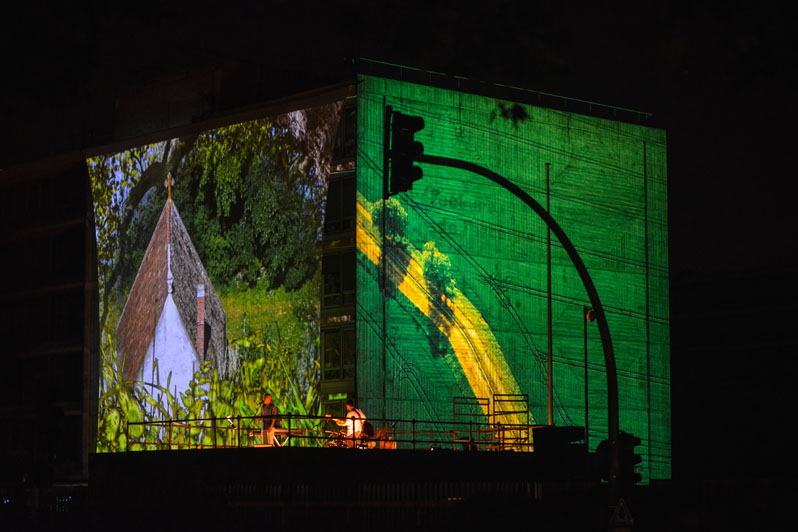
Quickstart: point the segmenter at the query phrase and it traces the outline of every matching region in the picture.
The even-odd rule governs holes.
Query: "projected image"
[[[571,259],[540,217],[513,194],[475,172],[428,161],[417,162],[424,174],[409,189],[385,199],[385,107],[425,120],[413,139],[423,144],[423,155],[476,164],[502,176],[544,205],[575,246],[601,298],[613,342],[618,378],[621,430],[644,436],[644,479],[670,477],[670,412],[667,231],[667,145],[665,133],[655,128],[383,78],[361,76],[358,87],[359,139],[357,169],[358,396],[361,407],[374,418],[425,420],[438,432],[473,436],[469,422],[481,423],[486,449],[516,441],[518,450],[531,450],[532,435],[514,427],[544,424],[585,428],[588,448],[595,449],[608,431],[607,382],[603,348],[597,325],[584,321],[590,298]]]
[[[391,198],[382,206],[381,201],[369,202],[361,194],[358,198],[358,245],[362,252],[364,270],[372,283],[378,281],[381,273],[379,267],[384,260],[386,280],[395,288],[392,303],[401,308],[401,313],[391,318],[400,324],[411,316],[423,346],[405,352],[415,354],[424,353],[426,360],[416,362],[435,369],[438,382],[434,388],[434,397],[415,402],[416,407],[433,409],[442,403],[450,408],[454,397],[490,397],[496,394],[520,394],[521,390],[491,329],[478,309],[459,288],[449,255],[440,251],[434,241],[427,240],[416,247],[408,237],[408,213],[399,200]],[[505,425],[526,425],[535,420],[529,413],[515,412],[500,417]],[[380,257],[381,227],[384,231],[385,257]],[[397,393],[395,408],[401,408],[406,399]],[[408,355],[397,353],[405,366],[409,367]],[[416,387],[415,393],[428,393],[421,387]],[[435,412],[422,412],[434,419]]]
[[[165,420],[238,418],[246,435],[260,433],[257,419],[245,419],[259,414],[262,397],[268,392],[281,413],[318,414],[319,348],[319,315],[321,264],[319,247],[331,157],[341,106],[337,103],[223,127],[89,159],[95,214],[100,305],[101,357],[97,451],[117,451],[189,446],[241,444],[241,432],[166,427]]]

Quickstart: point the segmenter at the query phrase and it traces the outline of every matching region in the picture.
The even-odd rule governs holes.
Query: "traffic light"
[[[611,449],[609,440],[602,440],[597,447],[595,458],[595,470],[601,480],[608,481],[610,476]]]
[[[404,114],[396,111],[390,111],[390,118],[391,135],[389,185],[389,196],[412,189],[412,184],[423,176],[423,172],[421,168],[413,164],[417,157],[423,154],[423,145],[419,142],[414,140],[414,134],[425,127],[423,118]]]
[[[635,452],[635,447],[641,445],[641,439],[632,434],[621,431],[619,435],[620,457],[620,477],[623,483],[630,486],[641,482],[642,477],[635,469],[638,464],[642,462],[642,457]]]
[[[621,431],[618,438],[618,479],[623,487],[628,487],[641,482],[642,476],[635,470],[636,466],[642,462],[642,457],[635,452],[635,447],[641,445],[641,440],[632,434]],[[596,450],[595,463],[595,470],[601,479],[606,481],[610,480],[612,456],[612,448],[609,440],[603,440],[599,444]]]

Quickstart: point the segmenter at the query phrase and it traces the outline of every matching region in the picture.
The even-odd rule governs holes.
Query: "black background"
[[[793,23],[785,8],[761,7],[756,2],[724,3],[721,8],[679,3],[617,2],[612,6],[562,6],[563,2],[483,2],[477,8],[449,1],[426,6],[405,2],[243,2],[233,7],[217,2],[112,3],[84,1],[51,8],[28,2],[17,5],[17,14],[3,18],[0,167],[9,167],[85,147],[106,137],[117,96],[151,81],[173,78],[205,65],[235,63],[259,72],[259,84],[271,86],[275,95],[346,79],[351,58],[364,57],[481,80],[502,83],[652,113],[651,125],[665,129],[668,135],[669,221],[671,281],[673,433],[674,478],[769,478],[783,476],[791,454],[792,381],[795,374],[796,230],[793,188],[796,146]]]

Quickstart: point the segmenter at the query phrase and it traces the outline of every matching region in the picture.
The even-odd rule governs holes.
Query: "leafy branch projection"
[[[371,209],[372,227],[377,231],[382,230],[384,224],[386,250],[399,271],[407,272],[411,262],[414,246],[406,236],[408,214],[400,202],[393,197],[384,202],[375,202]],[[449,257],[439,251],[433,242],[426,242],[419,256],[425,287],[433,304],[444,311],[448,308],[446,302],[454,297],[455,281],[451,272],[451,263]],[[445,331],[449,328],[442,313],[431,313],[426,332],[431,354],[436,358],[441,357],[449,368],[460,394],[470,394],[470,386],[462,369]],[[451,314],[445,317],[451,320]]]
[[[130,250],[130,228],[140,206],[147,193],[165,181],[167,175],[175,171],[181,160],[193,145],[197,137],[191,136],[131,149],[114,155],[102,155],[89,161],[89,169],[92,180],[92,190],[96,221],[100,291],[102,295],[100,325],[102,331],[109,314],[109,300],[125,263],[119,259],[126,256]]]
[[[319,347],[318,303],[320,276],[317,244],[320,232],[329,166],[341,105],[336,104],[245,123],[89,160],[96,216],[100,288],[103,367],[98,450],[124,449],[124,422],[209,416],[254,415],[263,390],[270,389],[277,404],[297,414],[312,413],[318,409]],[[164,183],[169,172],[173,175],[173,199],[226,310],[230,348],[239,364],[232,380],[224,381],[209,366],[200,368],[187,390],[169,390],[170,374],[164,383],[156,369],[155,383],[123,381],[120,373],[125,361],[116,359],[114,329],[166,198]],[[140,442],[161,440],[165,435],[154,431],[130,434]],[[276,329],[280,328],[279,350],[274,350]],[[196,432],[185,437],[202,438]],[[277,366],[276,351],[282,355]]]
[[[434,328],[429,328],[427,336],[432,356],[442,356],[453,373],[454,381],[461,392],[468,386],[475,397],[489,397],[496,393],[520,394],[520,388],[505,358],[500,345],[481,313],[457,287],[451,272],[451,262],[448,256],[438,251],[433,242],[426,242],[421,252],[404,235],[408,213],[394,197],[386,201],[383,209],[381,200],[372,204],[358,194],[358,248],[369,262],[377,267],[386,266],[386,278],[409,303],[429,319]],[[510,423],[519,424],[528,422],[516,414],[508,414]],[[382,227],[386,246],[382,247]],[[440,395],[447,392],[444,387],[438,390]],[[443,336],[433,334],[434,329],[438,330]],[[401,306],[403,299],[395,298]]]
[[[122,307],[166,197],[165,181],[170,172],[174,179],[174,200],[214,283],[224,285],[235,279],[250,286],[264,280],[270,287],[281,286],[294,289],[311,277],[317,260],[316,242],[320,229],[330,161],[341,105],[337,103],[208,131],[89,160],[96,220],[101,304],[100,328],[104,329],[114,307]]]

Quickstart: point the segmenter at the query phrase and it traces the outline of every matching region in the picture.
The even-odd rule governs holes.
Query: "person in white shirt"
[[[363,429],[363,424],[366,419],[365,414],[358,408],[356,408],[352,399],[347,399],[346,404],[347,413],[345,419],[334,419],[337,425],[342,426],[346,426],[346,432],[347,446],[352,448],[361,436]]]

